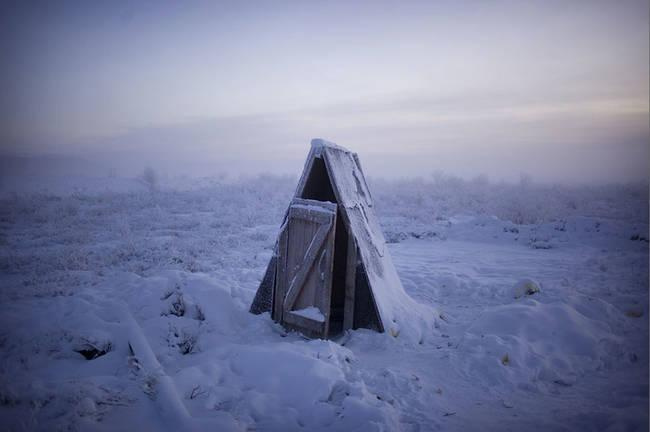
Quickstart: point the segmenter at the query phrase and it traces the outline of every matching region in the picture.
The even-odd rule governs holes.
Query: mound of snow
[[[534,294],[540,292],[540,284],[535,281],[531,279],[526,278],[520,280],[514,285],[513,290],[514,298],[520,298],[524,296],[529,296]]]
[[[613,351],[617,351],[618,339],[604,321],[588,316],[565,302],[543,303],[529,298],[521,302],[496,307],[487,311],[472,324],[461,343],[461,349],[467,359],[465,366],[475,376],[480,376],[488,386],[499,385],[542,390],[555,385],[568,386],[573,384],[586,372],[604,368]]]

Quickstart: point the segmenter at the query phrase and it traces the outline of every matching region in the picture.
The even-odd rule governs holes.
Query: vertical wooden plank
[[[278,252],[276,276],[276,280],[274,293],[273,318],[276,322],[282,323],[283,305],[286,287],[287,259],[287,246],[289,226],[291,219],[289,218],[285,227],[280,234],[278,245]]]
[[[322,338],[327,339],[329,335],[330,313],[331,307],[332,283],[333,277],[334,251],[334,246],[336,226],[336,212],[334,212],[330,222],[330,229],[328,239],[324,247],[327,255],[325,258],[326,262],[325,268],[316,270],[319,272],[322,270],[324,273],[324,279],[322,282],[321,297],[322,311],[325,317],[325,321],[324,325]],[[318,276],[320,281],[320,274]]]
[[[357,249],[356,241],[352,232],[348,232],[348,237],[345,284],[345,294],[344,311],[343,330],[353,329],[354,317],[355,285],[356,277]]]

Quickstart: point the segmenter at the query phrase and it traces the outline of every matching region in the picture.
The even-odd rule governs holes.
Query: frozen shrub
[[[167,342],[170,347],[176,347],[182,355],[192,354],[198,351],[198,330],[186,328],[181,330],[170,324],[168,331]]]
[[[184,355],[195,353],[197,348],[198,336],[194,334],[183,331],[180,339],[178,343],[179,352]]]
[[[158,187],[158,178],[156,172],[150,167],[146,167],[141,175],[140,179],[145,185],[149,190],[151,192],[155,192]]]
[[[590,216],[648,221],[648,183],[638,183],[622,185],[578,186],[536,184],[529,176],[522,175],[518,183],[491,183],[486,176],[480,176],[468,181],[437,171],[429,180],[421,179],[397,180],[369,179],[370,187],[381,222],[398,217],[429,225],[434,220],[463,214],[470,215],[493,215],[516,224],[530,224],[553,221],[573,216]]]
[[[184,316],[186,309],[184,300],[182,294],[177,293],[174,299],[170,305],[169,310],[166,314],[174,315],[180,317]]]
[[[269,252],[294,191],[297,178],[274,176],[244,178],[233,181],[212,178],[188,180],[189,184],[172,188],[162,188],[153,169],[147,169],[140,182],[156,188],[154,200],[148,191],[111,192],[104,190],[92,193],[80,189],[66,194],[43,193],[5,194],[0,203],[0,270],[13,276],[1,294],[11,297],[34,295],[55,295],[74,293],[79,285],[75,271],[131,271],[144,275],[164,268],[193,272],[208,272],[261,265],[255,255],[222,252],[237,249]],[[637,225],[626,235],[636,241],[648,242],[648,184],[585,186],[548,185],[537,184],[525,178],[517,183],[496,183],[481,175],[468,181],[438,172],[428,179],[386,180],[369,178],[369,184],[378,216],[388,242],[397,242],[412,237],[434,237],[445,231],[437,228],[452,223],[448,220],[457,215],[490,215],[519,224],[553,222],[558,231],[568,229],[561,223],[574,215],[608,219],[633,220]],[[530,246],[537,248],[553,246],[548,236],[538,232]]]

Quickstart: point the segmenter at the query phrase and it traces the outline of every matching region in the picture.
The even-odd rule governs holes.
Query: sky
[[[2,154],[36,156],[62,155],[88,160],[127,175],[149,166],[168,174],[212,175],[216,174],[299,173],[312,137],[321,137],[357,151],[370,177],[425,177],[440,171],[468,178],[483,175],[496,180],[517,180],[523,172],[542,182],[598,182],[648,180],[650,156],[649,107],[649,13],[647,1],[442,1],[418,2],[313,2],[309,1],[209,2],[3,2],[0,11],[0,54],[4,60],[0,76],[0,141]]]

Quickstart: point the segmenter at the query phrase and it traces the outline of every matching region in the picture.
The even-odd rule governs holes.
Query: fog
[[[81,2],[55,2],[1,6],[0,50],[3,57],[0,141],[5,172],[137,175],[147,165],[166,175],[299,173],[311,138],[322,137],[358,152],[368,174],[375,177],[425,177],[440,171],[467,178],[483,175],[495,180],[517,180],[523,172],[542,182],[598,183],[647,180],[649,171],[648,86],[648,3],[643,1],[609,2],[491,2],[416,2],[403,5],[376,2],[312,4],[293,2],[248,4],[199,2],[188,5],[91,5]]]

